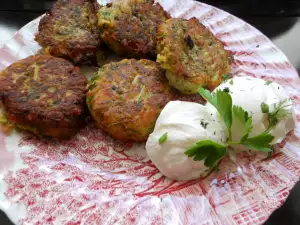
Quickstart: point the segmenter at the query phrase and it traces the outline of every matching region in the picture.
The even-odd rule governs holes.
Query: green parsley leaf
[[[218,90],[216,93],[217,99],[217,107],[216,107],[219,113],[223,119],[228,129],[230,129],[232,124],[232,99],[229,93],[227,93],[223,91]]]
[[[211,94],[209,91],[199,87],[198,92],[205,100],[213,105],[217,110],[221,116],[225,123],[228,129],[230,137],[231,139],[231,130],[230,130],[232,123],[232,99],[230,94],[226,92],[219,90],[218,89],[216,93]]]
[[[160,145],[161,144],[163,143],[167,140],[168,136],[168,132],[165,133],[160,137],[158,141]]]
[[[204,160],[204,164],[205,166],[210,168],[214,168],[220,160],[221,159],[226,155],[227,151],[227,146],[221,145],[213,141],[209,140],[205,140],[203,141],[197,142],[196,145],[195,145],[188,149],[185,153],[188,157],[193,157],[194,161],[199,161]]]
[[[261,146],[254,143],[251,144],[247,143],[243,143],[243,145],[250,149],[259,151],[267,153],[272,152],[272,150],[271,145]]]
[[[249,117],[248,112],[244,110],[243,109],[242,107],[234,105],[233,108],[233,115],[243,124],[245,124]]]
[[[262,113],[269,113],[269,105],[265,104],[267,103],[262,102],[261,105],[261,109]]]
[[[252,130],[253,126],[252,125],[252,116],[249,116],[248,112],[244,110],[239,106],[233,106],[233,116],[240,121],[243,126],[243,132],[242,136],[241,141],[247,139],[249,134]]]
[[[258,151],[268,152],[272,151],[271,147],[272,147],[270,143],[273,141],[274,138],[275,137],[270,134],[266,132],[264,132],[260,134],[251,138],[249,138],[245,140],[240,144],[242,144],[247,147],[254,150],[260,150]]]
[[[223,81],[228,81],[226,80],[230,79],[230,74],[226,74],[224,75],[223,76]]]
[[[215,94],[211,94],[209,90],[203,88],[199,88],[198,91],[198,92],[204,99],[215,107],[217,107],[217,98]]]
[[[231,86],[232,84],[233,86],[233,80],[232,80],[229,82]]]
[[[241,141],[243,141],[247,139],[249,135],[253,128],[252,121],[252,116],[250,116],[244,125],[243,134],[242,139],[241,137]]]
[[[279,102],[279,103],[274,105],[274,107],[273,111],[268,113],[268,119],[269,125],[267,130],[269,130],[276,126],[277,125],[279,121],[284,119],[290,114],[288,110],[285,108],[290,106],[293,104],[289,104],[289,99],[285,99]]]
[[[268,85],[272,83],[272,81],[267,81],[266,80],[265,85]]]

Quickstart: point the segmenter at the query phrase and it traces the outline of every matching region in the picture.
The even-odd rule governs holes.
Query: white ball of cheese
[[[219,121],[216,117],[215,112],[202,105],[196,103],[179,101],[170,101],[162,111],[158,119],[153,133],[150,135],[146,144],[146,150],[149,156],[152,161],[160,171],[164,175],[171,179],[180,180],[189,180],[198,178],[210,169],[205,166],[203,161],[194,161],[193,158],[186,156],[184,152],[201,140],[211,140],[221,144],[225,142],[227,137],[225,137],[224,132]],[[168,134],[167,140],[163,143],[159,145],[159,138],[166,133]]]
[[[236,77],[223,83],[217,87],[214,91],[227,89],[232,97],[232,101],[233,105],[241,106],[245,110],[252,116],[252,121],[253,127],[252,131],[248,137],[256,136],[266,130],[269,124],[267,114],[263,113],[261,108],[261,104],[264,103],[268,105],[271,112],[274,108],[275,104],[279,105],[279,102],[288,99],[288,101],[284,104],[289,106],[284,108],[290,113],[274,127],[269,133],[275,137],[271,144],[275,144],[280,142],[286,137],[287,133],[293,129],[295,125],[294,121],[292,101],[290,100],[289,96],[282,86],[274,82],[267,82],[263,79],[248,77]],[[241,125],[238,120],[234,118],[232,128],[232,137],[233,141],[239,141],[242,135],[242,129]],[[207,103],[208,108],[214,108],[211,104]]]

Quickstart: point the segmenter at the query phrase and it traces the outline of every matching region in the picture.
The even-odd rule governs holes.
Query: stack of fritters
[[[229,73],[232,57],[224,48],[223,44],[206,28],[195,18],[187,20],[173,18],[157,3],[152,0],[119,0],[101,7],[93,0],[58,0],[51,11],[41,19],[36,39],[44,49],[45,53],[52,55],[41,55],[33,56],[15,63],[2,72],[0,79],[0,95],[9,121],[17,126],[45,136],[60,138],[66,138],[74,135],[84,120],[86,102],[90,112],[98,127],[106,131],[115,138],[127,141],[145,141],[153,130],[156,121],[161,111],[169,101],[178,98],[178,92],[187,95],[195,94],[200,86],[213,89],[221,83],[223,75]],[[95,65],[98,56],[102,57],[104,47],[103,42],[118,55],[136,58],[149,58],[140,60],[132,59],[127,59],[102,66],[89,83],[87,90],[85,77],[68,60],[77,65],[87,64]],[[156,59],[157,63],[148,59]]]

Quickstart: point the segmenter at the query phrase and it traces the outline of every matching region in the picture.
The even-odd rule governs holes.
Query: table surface
[[[298,43],[298,38],[300,35],[300,16],[269,16],[253,16],[249,15],[245,16],[239,14],[239,16],[250,24],[257,28],[274,42],[286,55],[300,74],[300,46]],[[270,219],[266,223],[267,225],[300,224],[300,215],[298,215],[300,211],[300,183],[299,181],[292,191],[285,204],[279,209],[273,213]],[[13,34],[27,23],[39,16],[41,12],[8,11],[7,11],[0,10],[0,44],[5,42],[13,36]],[[4,213],[0,210],[0,225],[11,225]]]

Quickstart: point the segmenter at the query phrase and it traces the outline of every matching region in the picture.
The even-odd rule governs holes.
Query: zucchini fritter
[[[156,34],[158,25],[160,24],[170,17],[168,13],[164,11],[162,7],[158,3],[154,4],[154,0],[127,0],[123,1],[119,0],[101,8],[98,13],[100,32],[102,38],[107,45],[119,55],[123,55],[137,58],[154,57],[156,56]]]
[[[87,94],[87,103],[91,114],[96,122],[98,127],[106,131],[115,138],[125,141],[145,141],[153,130],[157,119],[161,111],[164,107],[173,97],[173,93],[168,85],[163,72],[157,63],[149,60],[125,59],[119,62],[113,62],[102,67],[92,79],[89,83],[89,90]]]
[[[158,53],[157,57],[157,61],[166,72],[166,76],[170,84],[184,94],[196,94],[199,87],[204,87],[212,90],[222,82],[224,74],[230,73],[232,57],[229,52],[225,50],[223,44],[204,26],[195,17],[188,20],[173,18],[160,25],[158,31],[158,38],[157,49]]]
[[[87,79],[80,73],[79,68],[75,67],[67,60],[46,55],[36,55],[16,62],[0,73],[0,97],[4,107],[7,118],[9,122],[20,128],[28,130],[40,135],[63,139],[74,135],[79,128],[83,125],[85,114],[85,99]]]
[[[99,48],[102,42],[99,36],[98,27],[97,25],[98,21],[96,13],[97,2],[94,0],[58,0],[55,4],[51,11],[46,14],[41,20],[39,24],[38,33],[35,40],[45,49],[45,52],[57,57],[65,58],[72,61],[76,64],[88,64],[97,65],[97,57],[102,56],[103,50]]]

